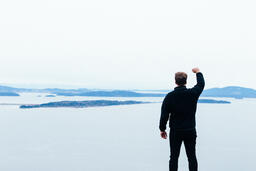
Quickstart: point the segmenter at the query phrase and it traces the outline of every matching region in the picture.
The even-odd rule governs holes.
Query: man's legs
[[[171,130],[170,131],[169,141],[170,143],[170,154],[171,152],[169,163],[169,171],[177,171],[178,169],[178,160],[180,152],[181,144],[182,144],[182,140],[181,138],[175,131]]]
[[[186,137],[184,139],[184,143],[189,164],[189,171],[197,171],[198,167],[196,156],[196,148],[195,150],[196,142],[196,134],[189,134],[191,135],[186,135]]]

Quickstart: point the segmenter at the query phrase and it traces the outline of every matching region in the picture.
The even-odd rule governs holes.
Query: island
[[[201,96],[204,97],[227,97],[239,99],[246,98],[256,98],[256,90],[250,88],[246,88],[237,86],[227,86],[229,87],[219,88],[213,88],[204,90]]]
[[[23,109],[32,108],[48,108],[65,107],[82,108],[93,107],[106,106],[123,105],[140,104],[146,103],[150,103],[151,102],[135,101],[130,100],[128,101],[107,100],[89,100],[87,101],[66,101],[52,102],[40,104],[32,104],[26,105],[22,105],[19,107]]]
[[[18,93],[12,92],[0,92],[0,96],[20,96]]]
[[[47,95],[44,97],[57,97],[55,95],[49,94],[51,95]]]
[[[225,104],[229,104],[232,102],[228,101],[222,100],[206,99],[200,99],[199,98],[198,103],[212,103]]]

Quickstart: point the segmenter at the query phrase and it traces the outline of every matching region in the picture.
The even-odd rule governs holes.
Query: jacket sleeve
[[[196,75],[197,79],[197,84],[191,89],[193,93],[199,96],[201,95],[199,94],[201,94],[203,90],[205,85],[205,81],[202,73],[200,72],[199,71]]]
[[[161,113],[159,127],[160,131],[165,131],[166,129],[166,125],[168,121],[170,112],[170,111],[169,107],[170,109],[169,102],[168,95],[164,98],[161,109]]]

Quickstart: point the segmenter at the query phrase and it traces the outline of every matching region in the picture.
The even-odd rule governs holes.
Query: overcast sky
[[[204,74],[206,79],[206,88],[219,87],[234,85],[256,88],[255,72],[256,68],[256,24],[255,20],[256,14],[256,2],[252,0],[214,0],[210,1],[204,0],[47,0],[9,0],[0,2],[0,85],[4,84],[26,86],[71,87],[127,89],[168,89],[174,87],[174,73],[178,71],[185,71],[189,74],[188,87],[192,87],[195,82],[195,76],[191,71],[192,67],[198,66]]]

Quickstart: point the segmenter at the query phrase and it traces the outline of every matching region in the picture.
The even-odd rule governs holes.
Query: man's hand
[[[193,68],[192,71],[193,73],[197,73],[200,72],[199,68],[197,67],[195,68]]]
[[[163,133],[161,130],[160,134],[163,139],[167,139],[167,134],[164,130]]]

